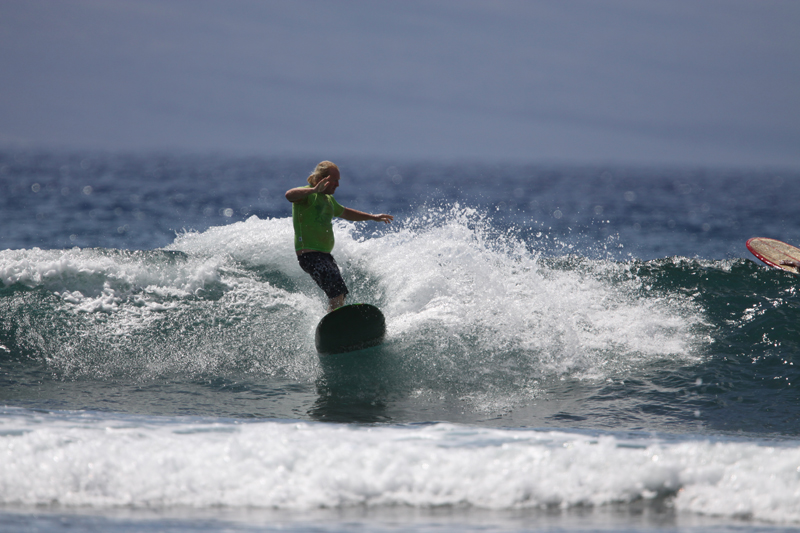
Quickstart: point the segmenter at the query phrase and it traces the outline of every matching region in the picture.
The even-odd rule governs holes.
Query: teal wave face
[[[136,389],[155,387],[171,399],[166,412],[253,416],[266,414],[329,420],[390,421],[443,420],[526,426],[579,424],[605,428],[736,431],[797,434],[796,368],[798,303],[794,277],[742,260],[706,261],[675,257],[649,261],[590,260],[578,254],[541,256],[525,239],[493,230],[492,221],[474,210],[454,207],[435,220],[429,215],[367,239],[350,224],[340,224],[336,254],[355,301],[377,304],[386,314],[388,333],[385,344],[331,365],[321,365],[313,346],[313,331],[326,306],[322,294],[295,263],[291,250],[290,219],[252,219],[198,233],[183,233],[168,249],[140,252],[94,249],[56,251],[30,250],[0,252],[1,357],[9,384],[4,401],[35,383],[49,383],[45,398],[59,387],[98,392],[117,382],[128,398]],[[79,393],[74,389],[59,400],[73,406]],[[187,399],[193,395],[216,398],[198,404]]]

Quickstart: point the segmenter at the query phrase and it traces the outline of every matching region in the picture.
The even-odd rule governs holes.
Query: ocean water
[[[388,340],[377,348],[320,359],[313,346],[313,332],[327,301],[294,259],[288,188],[300,185],[318,161],[165,154],[67,153],[5,150],[0,159],[0,531],[561,531],[784,531],[800,529],[800,304],[795,276],[762,265],[743,246],[749,237],[764,236],[800,244],[797,212],[800,171],[777,169],[629,168],[356,160],[337,159],[343,173],[338,202],[356,209],[394,214],[394,224],[336,222],[336,257],[354,300],[380,306],[387,318]]]

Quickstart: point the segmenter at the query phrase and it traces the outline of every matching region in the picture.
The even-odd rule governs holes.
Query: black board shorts
[[[307,252],[298,256],[298,261],[302,269],[309,274],[330,299],[341,295],[345,295],[349,292],[339,270],[338,266],[333,257],[330,253],[318,252]]]

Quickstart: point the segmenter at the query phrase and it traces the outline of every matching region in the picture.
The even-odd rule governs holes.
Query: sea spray
[[[378,304],[387,316],[389,335],[385,350],[411,363],[415,377],[430,376],[429,388],[446,380],[474,393],[524,375],[523,381],[561,375],[604,377],[622,371],[636,360],[658,357],[697,358],[702,340],[703,311],[681,293],[643,292],[641,278],[632,275],[621,281],[615,262],[585,261],[567,269],[563,264],[549,266],[528,244],[509,234],[491,235],[491,220],[472,209],[453,206],[450,210],[412,220],[382,234],[365,239],[352,223],[339,223],[336,254],[351,290],[351,300]],[[117,252],[111,250],[3,251],[2,274],[7,288],[18,284],[41,292],[42,304],[25,315],[42,318],[41,328],[64,338],[56,352],[40,354],[62,372],[135,373],[150,376],[173,372],[235,372],[243,369],[313,378],[314,374],[292,362],[313,355],[308,333],[324,311],[321,293],[296,265],[290,245],[289,219],[250,220],[198,233],[183,233],[165,251]],[[91,361],[73,361],[70,357],[91,357]],[[530,388],[530,382],[522,382],[516,389]]]

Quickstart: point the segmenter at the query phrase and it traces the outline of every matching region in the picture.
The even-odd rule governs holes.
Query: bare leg
[[[328,313],[344,305],[346,295],[344,293],[340,295],[329,299],[329,304]]]

